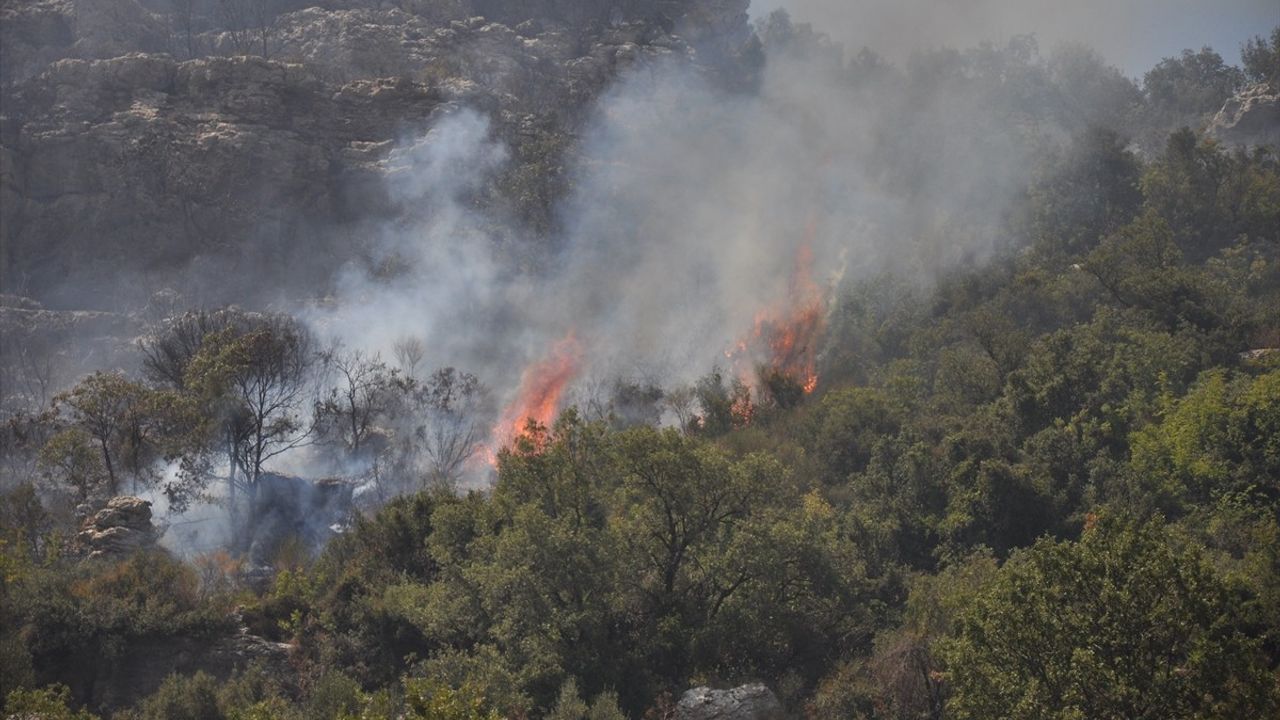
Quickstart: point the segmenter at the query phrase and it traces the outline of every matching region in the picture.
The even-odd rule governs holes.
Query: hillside
[[[1032,35],[966,48],[926,48],[895,64],[780,12],[751,19],[746,0],[503,1],[6,0],[0,11],[0,692],[6,718],[431,718],[894,718],[1267,717],[1280,708],[1280,27],[1245,43],[1239,68],[1209,48],[1184,51],[1132,80],[1082,44],[1041,49]]]

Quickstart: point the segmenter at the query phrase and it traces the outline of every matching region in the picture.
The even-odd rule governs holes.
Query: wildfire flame
[[[798,383],[805,394],[811,393],[818,385],[817,359],[818,343],[825,328],[826,316],[826,303],[822,289],[813,279],[813,257],[812,244],[815,228],[811,222],[806,229],[806,239],[798,249],[785,300],[777,306],[764,309],[756,314],[750,334],[737,342],[733,348],[725,353],[738,379],[749,387],[759,388],[762,380],[758,375],[760,366],[787,377]]]
[[[548,426],[555,420],[563,395],[569,384],[578,373],[581,365],[582,349],[571,329],[562,339],[553,344],[545,357],[525,369],[515,398],[503,411],[491,432],[490,443],[484,454],[490,465],[496,464],[496,451],[523,436],[530,418],[540,425]]]

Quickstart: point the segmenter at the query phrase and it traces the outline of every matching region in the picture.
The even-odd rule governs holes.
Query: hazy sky
[[[913,48],[946,45],[966,47],[985,39],[1001,42],[1016,34],[1035,33],[1044,51],[1061,41],[1084,41],[1095,48],[1127,74],[1138,77],[1162,58],[1177,54],[1182,48],[1210,45],[1232,64],[1239,63],[1239,46],[1247,37],[1266,34],[1280,22],[1280,0],[787,0],[752,0],[752,14],[758,17],[778,7],[785,7],[796,21],[812,22],[815,28],[844,43],[848,52],[867,46],[892,59],[901,61]]]

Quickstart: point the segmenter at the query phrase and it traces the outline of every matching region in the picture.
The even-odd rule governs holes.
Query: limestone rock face
[[[1208,135],[1230,144],[1246,146],[1269,145],[1280,146],[1280,92],[1264,84],[1258,84],[1246,89],[1229,99],[1215,116],[1208,127]]]
[[[160,535],[152,523],[151,503],[136,497],[120,496],[111,499],[106,506],[85,520],[77,539],[91,558],[124,554],[153,545]]]
[[[31,78],[37,75],[49,64],[63,58],[109,58],[133,52],[166,52],[170,46],[170,33],[167,20],[149,11],[136,0],[23,0],[4,3],[0,10],[0,82],[6,84]]]
[[[716,690],[706,687],[693,688],[683,694],[676,706],[675,720],[780,720],[783,716],[782,707],[775,695],[764,684],[754,683],[727,690]]]
[[[182,288],[189,304],[251,303],[260,284],[237,269],[259,267],[300,288],[319,288],[334,270],[361,254],[350,238],[367,235],[363,228],[395,216],[396,207],[385,194],[386,158],[397,145],[422,133],[440,116],[466,106],[492,119],[492,131],[519,159],[523,143],[578,132],[594,100],[622,70],[646,63],[677,61],[697,66],[734,47],[748,32],[745,0],[620,0],[613,2],[482,0],[339,0],[318,5],[300,0],[281,1],[265,35],[224,27],[214,0],[194,0],[189,19],[162,0],[34,0],[0,5],[0,225],[6,286],[41,288],[35,299],[52,309],[113,309],[140,306],[147,298],[120,296],[164,284]],[[120,268],[137,269],[137,283],[121,278]]]

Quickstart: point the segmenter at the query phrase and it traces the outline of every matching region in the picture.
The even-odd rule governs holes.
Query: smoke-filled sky
[[[1030,129],[996,99],[939,75],[908,86],[847,84],[847,75],[825,55],[803,56],[783,51],[771,54],[757,93],[727,93],[681,62],[645,65],[623,74],[600,99],[583,136],[571,194],[559,207],[565,230],[544,270],[529,272],[485,239],[503,220],[478,214],[460,199],[510,159],[482,113],[464,109],[439,119],[424,137],[397,150],[388,161],[390,190],[413,215],[382,229],[381,250],[408,269],[396,278],[375,277],[356,267],[344,275],[336,298],[311,316],[323,333],[337,336],[352,346],[387,351],[397,337],[421,336],[429,350],[426,366],[453,365],[479,374],[504,402],[512,398],[523,371],[571,333],[582,351],[580,379],[649,376],[670,383],[688,382],[727,360],[725,353],[750,334],[762,314],[788,314],[799,273],[806,284],[830,295],[837,285],[888,271],[926,281],[959,263],[982,259],[998,240],[996,227],[1007,200],[1025,181],[1029,165],[1023,134],[1055,131]]]
[[[942,46],[967,47],[987,39],[1001,44],[1013,35],[1034,33],[1045,50],[1060,42],[1086,42],[1130,76],[1139,77],[1162,58],[1176,55],[1184,48],[1214,47],[1229,63],[1238,64],[1240,43],[1256,35],[1265,35],[1280,22],[1280,0],[752,0],[751,13],[758,18],[779,7],[785,8],[796,22],[809,22],[853,52],[866,46],[898,62],[914,49]]]

